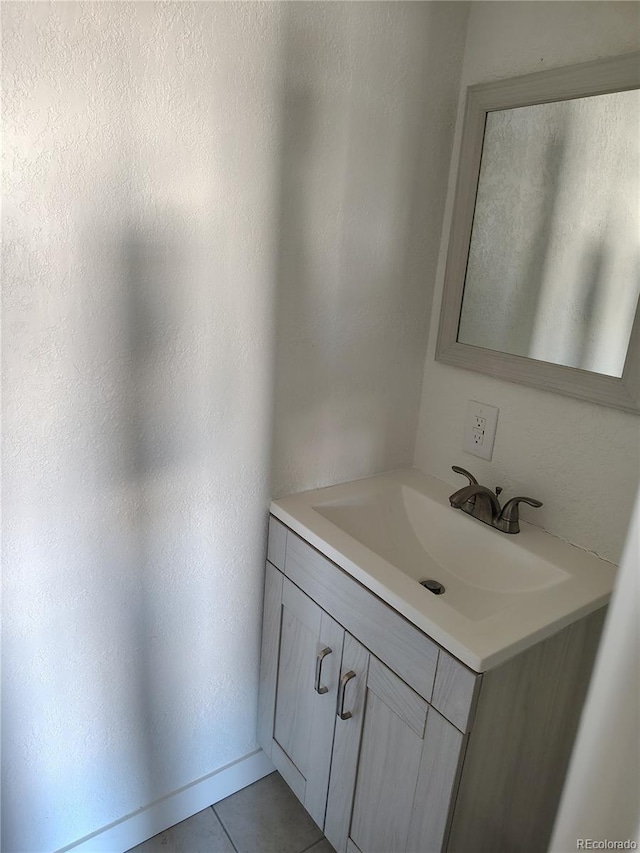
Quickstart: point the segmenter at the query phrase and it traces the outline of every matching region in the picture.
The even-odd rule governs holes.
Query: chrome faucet
[[[502,489],[497,486],[495,492],[485,486],[479,484],[474,476],[464,469],[458,466],[452,466],[453,471],[467,477],[469,481],[469,485],[463,487],[449,497],[451,506],[462,511],[483,522],[505,533],[514,534],[520,532],[519,519],[519,504],[524,503],[536,507],[542,507],[542,503],[535,499],[521,496],[512,498],[501,508],[499,498]]]

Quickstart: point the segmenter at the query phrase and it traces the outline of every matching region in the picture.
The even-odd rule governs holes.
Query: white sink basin
[[[570,576],[564,570],[513,542],[513,536],[506,534],[496,535],[496,531],[402,483],[390,483],[378,491],[368,491],[352,498],[317,503],[313,508],[332,523],[416,581],[432,579],[444,584],[447,604],[472,620],[482,619],[508,607],[521,595],[556,585]]]
[[[476,671],[484,671],[607,602],[616,575],[614,566],[557,538],[523,521],[519,535],[504,534],[450,507],[448,497],[456,488],[411,469],[296,495],[272,502],[273,514]],[[426,579],[438,581],[446,590],[439,596],[419,585]]]

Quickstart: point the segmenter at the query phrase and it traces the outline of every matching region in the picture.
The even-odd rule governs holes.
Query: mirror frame
[[[599,404],[640,414],[640,301],[637,307],[622,377],[615,377],[462,343],[457,340],[480,169],[487,112],[502,110],[640,88],[640,50],[616,57],[543,71],[486,84],[477,84],[467,88],[458,169],[446,262],[440,323],[435,357],[437,361]]]

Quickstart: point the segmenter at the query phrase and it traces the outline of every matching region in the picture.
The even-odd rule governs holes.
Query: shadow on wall
[[[442,46],[442,24],[448,9],[389,9],[386,4],[367,4],[368,26],[363,26],[361,7],[342,3],[338,17],[319,11],[312,19],[303,4],[284,6],[282,141],[280,152],[275,359],[275,421],[273,455],[273,492],[280,495],[411,464],[428,327],[428,310],[436,266],[454,117],[456,72]],[[308,57],[324,56],[323,77]]]
[[[532,354],[536,331],[537,316],[549,261],[550,247],[553,231],[557,224],[558,195],[566,153],[566,129],[568,117],[562,115],[554,137],[549,140],[545,150],[543,179],[541,181],[541,196],[538,200],[536,212],[534,234],[527,247],[527,253],[522,272],[522,281],[515,289],[516,297],[510,307],[509,312],[512,318],[522,318],[522,322],[513,324],[511,334],[516,336],[509,341],[506,351],[527,355]]]
[[[585,273],[583,279],[584,283],[578,295],[577,304],[577,329],[568,345],[570,352],[567,356],[567,363],[587,369],[591,368],[593,360],[592,356],[597,342],[594,338],[596,332],[595,323],[599,308],[607,291],[607,280],[606,273],[608,249],[605,240],[599,240],[595,245],[585,248],[583,254],[585,259],[584,264]],[[593,365],[593,369],[597,370],[597,365]]]
[[[569,281],[559,282],[555,240],[569,228],[566,193],[562,187],[575,164],[568,152],[568,139],[581,129],[572,112],[559,114],[554,137],[548,140],[545,155],[545,175],[533,239],[528,250],[528,258],[523,270],[523,285],[517,289],[519,299],[514,300],[511,316],[524,318],[526,324],[514,325],[511,331],[515,336],[505,350],[585,369],[599,369],[588,356],[594,349],[599,331],[596,322],[599,307],[604,308],[609,289],[607,256],[613,252],[603,238],[586,235],[582,245],[575,245],[574,267],[585,270],[582,276],[574,274]],[[565,315],[565,302],[571,302],[570,325],[557,321],[558,310]],[[554,302],[557,309],[554,316],[553,308]],[[574,222],[580,223],[573,213]],[[607,346],[606,336],[603,342]]]
[[[112,453],[109,466],[113,473],[120,471],[114,482],[122,488],[121,500],[128,505],[120,531],[132,576],[118,608],[125,614],[118,639],[120,678],[129,684],[127,716],[132,721],[137,743],[130,745],[145,783],[145,799],[151,802],[171,789],[175,782],[166,750],[167,718],[172,698],[189,689],[189,679],[170,666],[163,672],[163,661],[173,660],[179,648],[174,645],[177,637],[164,627],[166,619],[159,597],[167,586],[176,586],[172,569],[185,570],[204,543],[171,541],[172,532],[189,525],[194,509],[187,496],[190,489],[198,490],[198,481],[209,472],[208,454],[195,424],[207,422],[205,402],[190,392],[191,377],[185,373],[184,357],[195,329],[193,307],[187,294],[189,242],[178,218],[169,215],[163,229],[156,221],[151,232],[141,223],[122,232],[118,242],[112,311],[100,320],[107,325],[119,373],[114,389],[112,430],[103,447]],[[174,589],[175,604],[186,616],[195,603],[187,585]],[[114,589],[108,577],[103,600],[113,602]],[[186,662],[190,651],[183,647],[180,658]]]
[[[254,740],[262,577],[268,496],[410,465],[452,135],[464,18],[437,4],[281,4],[267,70],[280,61],[281,75],[252,68],[248,32],[265,51],[264,23],[272,22],[271,4],[135,4],[120,6],[83,6],[83,40],[95,30],[97,52],[119,50],[134,100],[119,102],[110,69],[104,90],[77,74],[82,95],[105,99],[98,114],[123,145],[107,138],[108,153],[92,147],[92,128],[59,131],[56,122],[75,97],[56,76],[55,109],[38,104],[53,121],[43,144],[26,122],[17,169],[42,143],[54,189],[41,228],[15,208],[7,273],[11,342],[3,338],[11,396],[3,411],[16,449],[14,471],[5,480],[7,582],[3,626],[3,850],[60,849],[252,751]],[[214,67],[234,98],[198,96],[189,109],[193,70],[188,63],[216,51],[183,41],[218,38],[218,14],[248,51]],[[157,50],[129,57],[121,44],[135,6],[135,26],[163,31]],[[51,65],[77,7],[68,6],[46,59]],[[40,171],[26,168],[18,192],[40,193]],[[273,99],[275,145],[257,105]],[[161,69],[172,49],[179,59],[169,87]],[[102,15],[124,16],[126,26],[104,33]],[[459,41],[457,55],[442,33],[451,31]],[[432,86],[425,104],[424,80]]]
[[[179,213],[155,210],[152,217],[119,211],[123,224],[109,228],[100,220],[86,226],[67,292],[63,281],[41,295],[43,313],[50,297],[63,306],[45,334],[59,338],[54,350],[35,360],[37,376],[22,387],[33,353],[22,352],[9,377],[16,397],[4,409],[10,431],[22,422],[23,457],[38,459],[38,467],[9,477],[3,482],[8,510],[5,588],[3,718],[3,850],[54,849],[97,829],[250,752],[255,746],[255,687],[257,674],[262,537],[248,537],[244,524],[264,524],[269,464],[270,416],[259,395],[244,412],[244,339],[225,316],[226,281],[211,275],[213,246],[203,244]],[[265,327],[260,364],[269,364],[271,332]],[[263,462],[253,475],[251,452]],[[46,433],[40,446],[35,442],[44,420]],[[30,830],[39,840],[32,847],[26,839]],[[256,495],[245,495],[247,476]],[[230,368],[237,358],[237,376]]]

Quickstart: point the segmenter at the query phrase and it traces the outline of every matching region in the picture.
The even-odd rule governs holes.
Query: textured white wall
[[[503,485],[506,493],[528,494],[544,501],[545,506],[538,510],[523,508],[523,516],[562,537],[613,561],[619,561],[639,477],[640,459],[640,420],[635,416],[436,363],[434,359],[447,240],[443,237],[433,304],[415,457],[415,466],[453,484],[463,484],[449,469],[456,463],[473,471],[482,483]],[[460,91],[473,84],[639,49],[640,9],[637,3],[599,2],[519,2],[509,3],[472,2]],[[463,420],[469,398],[500,407],[496,441],[491,463],[462,452]],[[450,222],[453,182],[457,163],[452,162],[444,234]],[[453,160],[457,158],[462,115],[460,103]]]
[[[291,490],[411,463],[426,339],[427,281],[435,272],[464,38],[465,4],[293,4],[3,3],[2,7],[5,167],[3,348],[5,473],[3,667],[3,851],[50,851],[70,843],[253,750],[265,523],[272,459],[274,491]]]
[[[435,276],[468,7],[464,3],[348,4],[321,4],[311,18],[304,4],[290,3],[285,55],[283,158],[286,166],[281,177],[275,377],[274,492],[277,496],[412,464],[428,326],[428,307]],[[320,77],[312,57],[322,57],[325,73]]]
[[[271,7],[243,6],[63,3],[2,6],[6,170],[4,219],[5,543],[3,646],[3,850],[44,853],[66,845],[253,750],[264,510],[268,495],[274,178],[273,147],[278,131],[278,102],[274,99],[279,63],[276,15]]]

